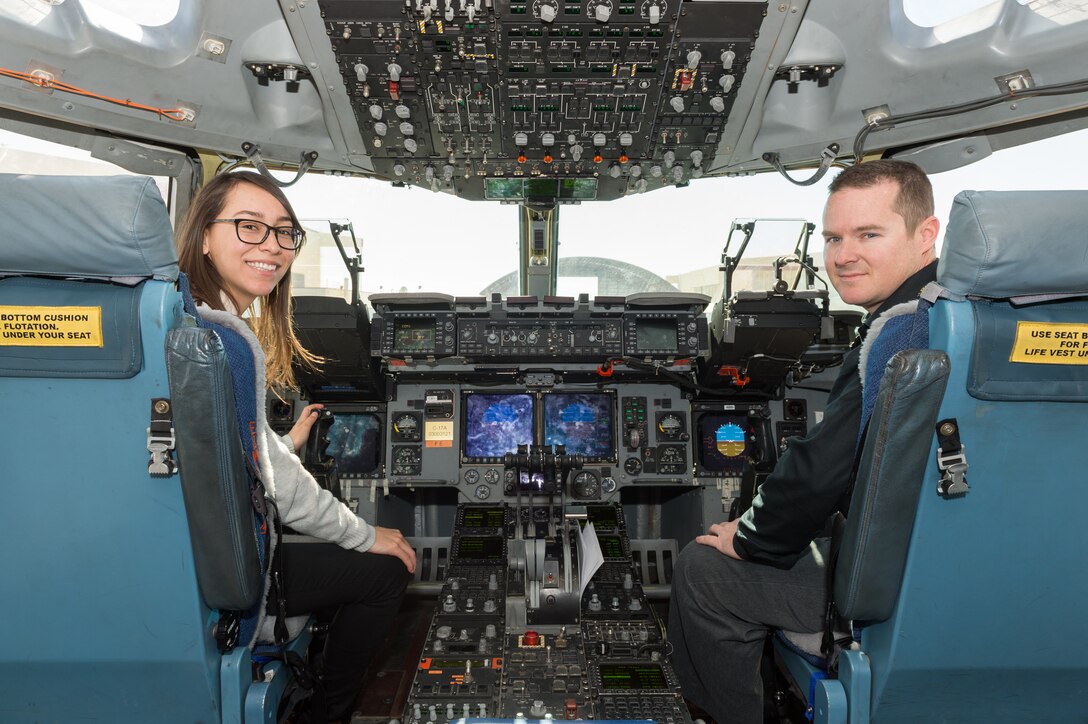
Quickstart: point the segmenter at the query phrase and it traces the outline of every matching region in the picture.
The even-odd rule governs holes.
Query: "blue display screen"
[[[748,425],[746,417],[742,415],[720,414],[706,414],[699,420],[700,448],[700,463],[708,471],[734,476],[742,473],[748,457]]]
[[[507,453],[516,452],[518,445],[530,445],[533,441],[533,398],[526,394],[476,394],[465,395],[465,456],[474,459],[491,459],[500,458]]]
[[[544,399],[544,445],[565,445],[566,454],[579,454],[595,459],[611,458],[614,449],[613,402],[611,395],[604,393],[563,393],[546,395]]]
[[[336,468],[339,475],[345,478],[359,477],[373,472],[378,468],[380,460],[380,441],[381,421],[377,415],[360,413],[347,413],[334,411],[333,420],[326,434],[328,441],[325,453],[336,460]]]

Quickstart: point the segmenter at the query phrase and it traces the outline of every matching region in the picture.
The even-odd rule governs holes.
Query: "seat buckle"
[[[964,452],[965,446],[961,445],[959,449],[946,453],[942,451],[938,451],[937,462],[938,468],[941,472],[942,476],[937,486],[938,493],[945,498],[964,496],[970,489],[966,479],[966,473],[969,467]]]
[[[168,477],[174,475],[177,471],[177,465],[172,456],[172,452],[175,448],[176,441],[172,418],[172,408],[169,399],[161,398],[151,400],[151,413],[150,426],[146,428],[147,436],[147,449],[150,454],[150,459],[148,463],[148,473],[154,477]]]

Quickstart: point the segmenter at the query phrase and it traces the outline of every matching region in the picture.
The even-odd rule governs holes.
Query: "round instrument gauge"
[[[393,423],[393,432],[396,440],[405,441],[419,441],[421,432],[419,420],[417,416],[409,413],[404,413],[395,417]]]
[[[670,439],[677,439],[683,431],[684,425],[682,418],[677,413],[665,413],[658,418],[657,425],[658,431],[663,438]]]
[[[623,468],[626,473],[633,476],[642,473],[643,465],[640,459],[632,456],[624,461]]]
[[[588,471],[580,471],[575,476],[573,480],[573,493],[576,497],[583,498],[590,498],[597,499],[600,495],[600,482],[598,477],[594,472]]]

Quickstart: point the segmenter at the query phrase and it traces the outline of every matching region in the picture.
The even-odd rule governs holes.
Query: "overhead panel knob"
[[[449,181],[452,180],[455,170],[452,165],[447,164],[443,166],[443,170],[442,174],[445,181]]]
[[[383,114],[383,110],[381,106],[377,104],[371,104],[368,109],[369,113],[374,120],[380,120]]]
[[[411,154],[415,154],[418,148],[417,142],[412,138],[406,138],[404,141],[404,146],[405,150]]]
[[[405,136],[410,136],[414,135],[414,126],[409,122],[402,122],[398,127],[401,134]]]
[[[540,11],[540,19],[546,23],[551,23],[555,20],[557,15],[556,8],[551,5],[546,4],[541,6]]]
[[[515,133],[514,141],[516,146],[523,147],[528,144],[528,137],[526,133],[522,132]]]
[[[611,8],[602,2],[596,6],[594,10],[594,16],[596,20],[601,23],[606,23],[609,19],[611,12]]]
[[[642,169],[640,165],[637,164],[632,166],[629,173],[632,177],[637,178],[642,175]]]
[[[724,50],[721,54],[721,61],[724,69],[728,70],[732,68],[736,55],[734,51],[730,50]]]
[[[388,128],[387,124],[379,121],[374,124],[374,131],[378,136],[383,137],[387,134]]]
[[[357,63],[352,67],[355,73],[359,82],[365,82],[369,69],[367,65],[363,63]]]
[[[663,168],[659,165],[656,164],[650,167],[650,175],[656,178],[661,177],[663,173]]]
[[[619,143],[621,147],[627,147],[633,144],[633,137],[631,133],[625,132],[620,134],[619,139]]]
[[[622,172],[620,165],[616,163],[612,163],[608,170],[609,176],[613,178],[619,178]]]
[[[402,104],[398,104],[394,109],[396,116],[401,119],[407,119],[410,114],[410,110],[407,105]]]
[[[661,15],[661,11],[659,6],[655,5],[651,5],[648,9],[648,13],[649,21],[651,25],[656,25],[660,23]]]
[[[455,14],[454,9],[452,5],[447,5],[446,10],[445,8],[444,16],[447,22],[452,22]]]
[[[696,167],[700,166],[704,155],[702,151],[698,149],[696,149],[691,152],[690,157],[692,164]]]
[[[719,79],[719,83],[724,93],[729,93],[732,89],[735,83],[735,76],[728,74],[723,76]]]
[[[553,133],[549,132],[542,133],[541,142],[544,147],[549,147],[553,146],[555,142],[555,138]]]
[[[607,139],[605,133],[595,133],[593,136],[593,142],[594,146],[599,147],[605,146]]]
[[[390,80],[394,82],[399,82],[403,68],[398,63],[390,63],[387,67]]]
[[[672,168],[671,175],[674,181],[679,182],[683,179],[684,170],[682,166],[678,165]]]
[[[671,168],[675,162],[676,157],[675,152],[671,150],[667,150],[663,155],[663,161],[666,168]]]
[[[725,103],[723,98],[719,96],[715,96],[710,99],[710,105],[712,109],[716,112],[720,113],[725,110]]]
[[[703,54],[698,50],[692,50],[687,53],[686,58],[686,65],[689,70],[696,70]]]
[[[683,97],[679,96],[675,96],[670,99],[670,105],[675,112],[679,113],[683,113],[685,109],[685,103]]]
[[[579,161],[582,155],[584,150],[582,146],[577,144],[570,146],[570,153],[572,158],[575,162]]]
[[[406,169],[403,164],[398,163],[393,166],[393,171],[395,175],[399,177],[404,175]]]

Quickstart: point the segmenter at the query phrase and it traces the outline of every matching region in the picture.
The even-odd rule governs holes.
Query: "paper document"
[[[597,570],[601,567],[604,561],[602,550],[592,522],[588,522],[584,528],[579,532],[580,566],[580,583],[579,598],[580,600],[588,584]]]

